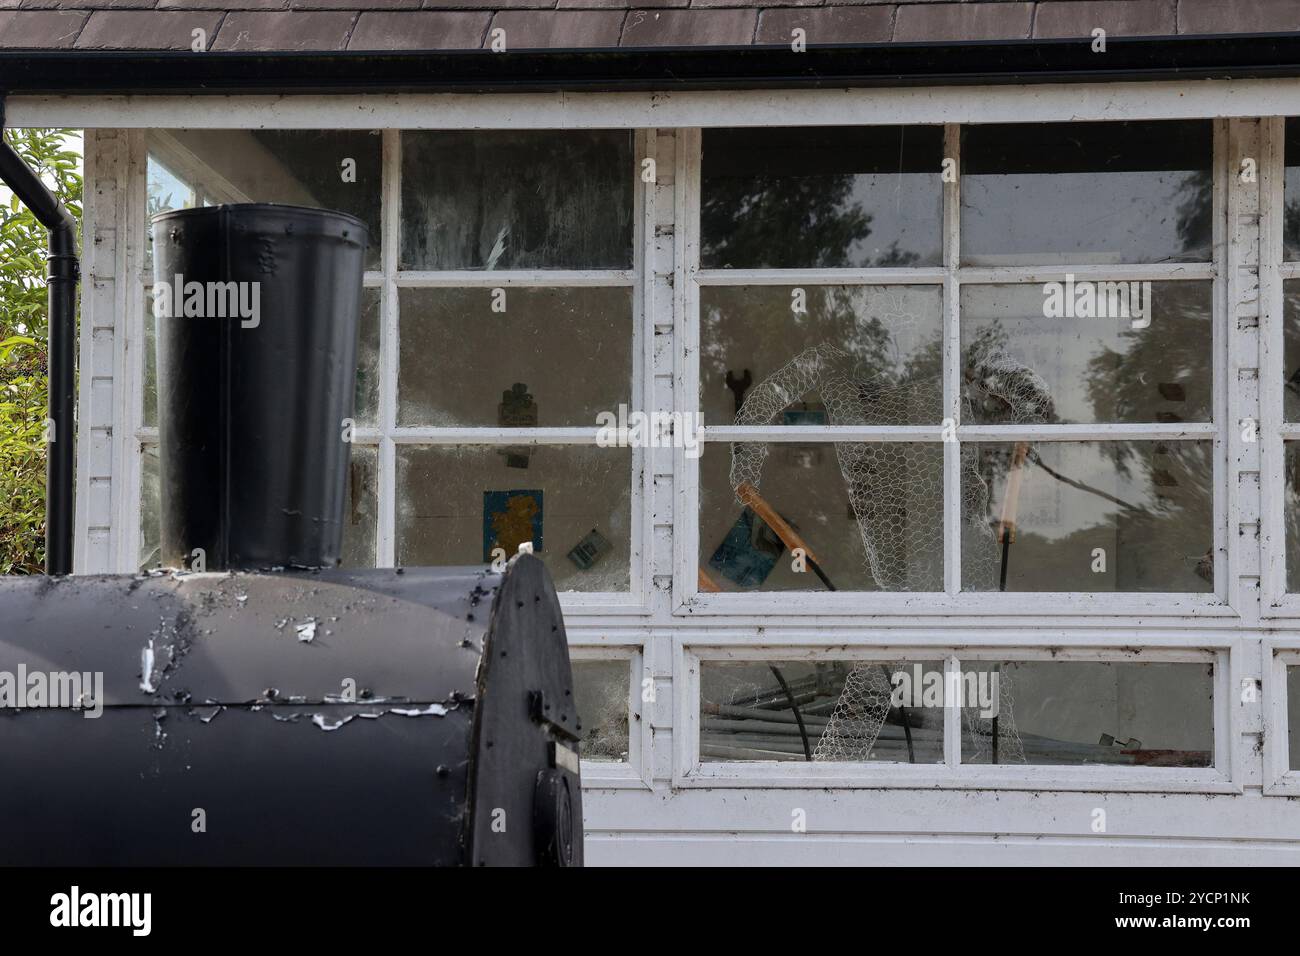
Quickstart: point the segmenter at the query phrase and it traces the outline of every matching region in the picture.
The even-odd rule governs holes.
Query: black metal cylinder
[[[499,575],[480,568],[424,568],[118,576],[0,577],[0,773],[0,866],[235,865],[582,865],[583,852],[578,719],[562,614],[552,583],[540,559],[522,554]]]
[[[155,285],[151,296],[157,326],[161,507],[161,553],[163,565],[214,570],[291,566],[334,566],[341,552],[343,502],[349,453],[347,421],[352,417],[358,330],[367,229],[360,220],[338,212],[267,204],[217,206],[163,213],[153,219]]]

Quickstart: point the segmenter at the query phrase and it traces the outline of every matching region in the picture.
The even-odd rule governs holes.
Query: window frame
[[[443,288],[626,288],[630,291],[631,318],[629,410],[647,410],[653,407],[652,379],[653,343],[645,330],[647,244],[654,240],[654,198],[640,185],[637,165],[625,171],[633,183],[632,262],[629,269],[580,270],[540,269],[487,271],[471,270],[404,270],[399,268],[401,235],[402,129],[382,129],[380,193],[380,268],[364,272],[363,288],[380,292],[379,381],[376,424],[354,428],[352,443],[377,450],[375,567],[396,567],[397,509],[397,446],[516,445],[597,446],[598,426],[507,428],[476,426],[399,426],[397,389],[400,342],[399,294],[402,289]],[[652,526],[648,505],[650,476],[645,449],[634,447],[630,449],[629,496],[629,589],[625,591],[561,591],[561,606],[566,614],[641,615],[648,612],[650,584],[644,557]],[[136,449],[128,506],[131,517],[120,540],[119,560],[125,567],[137,568],[141,539],[142,461],[146,447],[158,445],[158,427],[144,425],[144,350],[135,349],[130,378],[128,415]],[[146,296],[143,289],[153,281],[141,252],[131,270],[140,276],[127,310],[136,341],[144,343]],[[143,251],[148,223],[144,213],[148,151],[144,138],[139,136],[134,187],[141,205],[132,222]],[[645,154],[647,131],[614,126],[631,134],[633,159]]]
[[[677,173],[686,190],[679,207],[679,229],[685,232],[677,279],[686,294],[677,318],[675,410],[686,414],[700,409],[700,289],[707,286],[924,284],[943,286],[944,418],[956,423],[956,441],[943,441],[944,426],[751,426],[703,425],[701,441],[719,443],[732,441],[807,442],[837,438],[845,440],[942,442],[944,449],[944,592],[792,591],[705,593],[698,589],[700,461],[677,450],[678,497],[675,541],[674,612],[684,616],[798,616],[852,614],[884,618],[921,613],[983,615],[1015,614],[1235,616],[1229,593],[1228,511],[1233,506],[1226,491],[1228,405],[1226,307],[1227,136],[1223,121],[1213,121],[1212,172],[1212,257],[1209,262],[1130,265],[964,266],[959,262],[961,178],[943,184],[943,263],[942,267],[767,270],[702,270],[699,265],[702,153],[702,130],[687,130]],[[1026,437],[1038,441],[1203,439],[1213,441],[1212,547],[1215,555],[1213,588],[1207,592],[972,592],[960,590],[960,450],[962,441],[1007,441]],[[960,286],[1063,281],[1067,273],[1083,278],[1211,282],[1213,421],[1181,424],[962,425],[960,415]],[[943,155],[961,164],[961,127],[967,124],[944,123]]]
[[[763,633],[760,644],[743,635],[682,632],[674,638],[674,686],[677,694],[672,785],[676,788],[880,788],[1229,793],[1242,793],[1243,785],[1233,741],[1239,736],[1237,708],[1230,707],[1232,679],[1238,656],[1230,636],[1203,637],[1190,649],[1182,636],[1172,632],[1135,649],[1075,639],[1054,646],[1028,645],[1016,634],[981,637],[977,643],[967,643],[951,633],[925,630],[904,645],[866,633],[862,642],[828,644],[817,632],[778,631]],[[955,700],[944,703],[944,762],[924,765],[893,762],[703,761],[700,755],[700,664],[709,661],[789,661],[794,660],[942,661],[947,674],[963,661],[1066,661],[1128,663],[1210,663],[1214,665],[1212,709],[1215,764],[1205,768],[1126,768],[1099,764],[1074,766],[969,764],[960,762],[961,712]]]
[[[1071,83],[1049,86],[602,94],[399,95],[305,96],[15,97],[8,103],[12,125],[88,127],[87,196],[78,449],[78,571],[132,570],[136,565],[140,479],[139,424],[142,336],[134,321],[143,311],[141,236],[144,228],[143,128],[635,128],[650,142],[681,145],[697,126],[1021,122],[1212,118],[1215,125],[1215,259],[1236,271],[1256,248],[1251,239],[1223,229],[1229,211],[1248,216],[1251,209],[1224,200],[1231,145],[1228,127],[1268,126],[1274,114],[1300,115],[1300,90],[1271,80],[1205,81],[1189,89],[1184,82]],[[904,643],[938,632],[948,647],[1004,646],[1011,651],[1086,644],[1100,655],[1125,647],[1230,648],[1232,682],[1258,675],[1259,614],[1270,611],[1251,581],[1270,548],[1266,521],[1260,546],[1244,533],[1272,484],[1238,483],[1254,465],[1218,408],[1214,415],[1226,434],[1227,469],[1215,479],[1215,494],[1226,496],[1227,513],[1215,523],[1231,529],[1215,570],[1229,577],[1225,607],[1122,607],[1111,593],[1046,607],[1034,602],[977,613],[921,597],[917,607],[886,613],[850,605],[810,614],[730,612],[693,621],[682,602],[681,546],[699,527],[682,509],[684,466],[680,450],[646,455],[644,606],[636,610],[565,607],[572,650],[622,642],[642,648],[660,695],[654,710],[653,754],[643,751],[656,791],[676,785],[677,750],[688,729],[679,715],[690,687],[676,683],[675,647],[712,641],[763,644],[786,654],[816,638],[823,656],[843,656],[846,648],[896,656]],[[647,189],[636,249],[673,262],[667,270],[642,270],[635,298],[645,306],[644,316],[646,388],[657,411],[682,408],[681,337],[685,291],[682,249],[686,241],[683,162],[669,162],[667,145],[657,154],[664,189]],[[1230,748],[1234,780],[1254,779],[1259,770],[1253,740],[1260,706],[1233,702]],[[1239,341],[1235,324],[1214,361],[1249,366],[1251,339]],[[1233,380],[1229,388],[1216,364],[1216,395],[1225,387],[1234,411],[1268,399]],[[1213,301],[1235,310],[1249,288],[1225,270]],[[1271,271],[1261,243],[1261,296]],[[1275,226],[1277,211],[1263,204],[1262,227]],[[1276,330],[1278,311],[1261,314],[1262,327]],[[1132,777],[1124,775],[1111,790],[1132,791]],[[885,775],[853,786],[885,787]],[[688,550],[691,572],[698,562],[694,540]],[[1020,789],[1051,790],[1045,780]],[[1261,161],[1262,178],[1273,166]]]
[[[629,754],[626,762],[581,759],[581,775],[584,787],[607,789],[651,789],[653,776],[653,744],[652,717],[654,702],[644,702],[642,690],[644,680],[654,680],[649,662],[650,644],[643,644],[630,636],[593,643],[570,643],[570,659],[572,663],[599,661],[626,661],[629,676],[628,699]]]

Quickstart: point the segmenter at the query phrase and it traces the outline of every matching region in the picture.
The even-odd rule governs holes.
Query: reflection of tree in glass
[[[1208,259],[1211,244],[1213,207],[1212,198],[1213,177],[1209,170],[1187,171],[1178,187],[1178,193],[1183,197],[1179,200],[1177,210],[1177,232],[1185,253],[1195,253],[1203,250]]]
[[[871,217],[851,195],[856,178],[854,174],[808,176],[760,175],[747,178],[721,177],[711,181],[701,206],[702,260],[710,267],[728,267],[732,262],[743,263],[746,268],[827,268],[845,265],[851,244],[870,235]]]

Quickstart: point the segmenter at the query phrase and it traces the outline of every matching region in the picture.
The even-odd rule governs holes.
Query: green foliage
[[[41,572],[44,561],[45,490],[45,423],[48,391],[47,358],[48,309],[45,276],[47,232],[24,206],[5,190],[6,202],[0,204],[0,574]],[[5,131],[6,141],[33,167],[77,219],[81,218],[82,181],[79,155],[68,143],[77,141],[77,131],[64,129],[23,129]]]

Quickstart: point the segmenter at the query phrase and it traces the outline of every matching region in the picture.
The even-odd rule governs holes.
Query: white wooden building
[[[371,225],[347,551],[353,565],[482,564],[494,545],[532,541],[561,588],[589,740],[583,770],[588,862],[599,864],[1250,864],[1300,862],[1300,655],[1300,251],[1300,33],[1300,6],[1279,0],[1045,0],[1035,3],[697,4],[638,10],[595,1],[536,10],[476,3],[250,2],[0,3],[0,76],[7,125],[84,128],[86,176],[77,466],[76,573],[131,572],[155,560],[158,503],[148,217],[164,208],[262,200],[344,209]],[[981,717],[952,696],[877,713],[851,693],[903,673],[998,678],[998,720]],[[619,409],[678,415],[674,441],[603,448],[597,415]],[[1119,281],[1144,300],[1121,314],[1082,304],[1055,315],[1050,296]],[[736,458],[752,452],[763,466],[761,498],[738,501]],[[526,491],[536,509],[508,528],[498,504]]]

